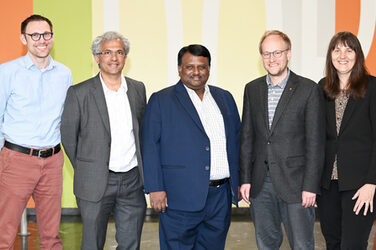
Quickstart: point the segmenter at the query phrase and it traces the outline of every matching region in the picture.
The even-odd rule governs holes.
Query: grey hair
[[[107,31],[109,32],[105,32],[103,35],[96,37],[92,43],[91,47],[92,53],[95,56],[99,55],[101,52],[101,44],[104,42],[119,39],[123,44],[124,50],[126,55],[128,55],[130,47],[129,41],[124,36],[117,32],[111,31]]]

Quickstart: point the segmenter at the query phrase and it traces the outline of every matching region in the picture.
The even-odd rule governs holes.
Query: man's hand
[[[168,207],[166,192],[164,191],[159,191],[157,192],[151,192],[150,195],[150,204],[154,209],[155,211],[160,212],[164,212],[166,211],[166,207]]]
[[[249,205],[252,203],[249,200],[249,196],[250,192],[251,184],[242,184],[240,188],[240,193],[243,200]]]
[[[316,199],[316,195],[317,194],[306,191],[302,191],[302,206],[306,208],[311,207],[309,206],[314,206],[315,204]]]
[[[364,211],[363,215],[366,216],[367,214],[368,208],[371,213],[373,212],[373,200],[375,192],[376,185],[372,184],[365,184],[359,189],[358,190],[352,198],[352,200],[358,199],[357,200],[353,209],[353,210],[357,216],[364,204]]]

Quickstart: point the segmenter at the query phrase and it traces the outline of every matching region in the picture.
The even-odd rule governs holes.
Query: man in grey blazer
[[[129,49],[129,42],[121,34],[114,32],[107,32],[93,40],[92,52],[101,72],[94,77],[69,88],[63,112],[61,126],[62,142],[66,152],[74,168],[74,193],[81,213],[83,228],[81,249],[95,250],[103,248],[105,242],[107,225],[110,215],[114,214],[116,230],[117,249],[139,249],[146,204],[143,192],[143,177],[142,162],[140,150],[140,128],[146,103],[145,88],[143,83],[123,76],[122,72]]]
[[[240,191],[243,199],[250,205],[252,218],[255,226],[257,245],[259,249],[279,249],[283,239],[281,224],[283,222],[291,248],[295,250],[300,249],[308,250],[314,248],[314,207],[316,195],[319,191],[319,186],[324,157],[324,130],[323,101],[317,84],[310,80],[297,75],[288,69],[288,63],[291,57],[291,42],[287,35],[279,31],[273,30],[265,33],[260,42],[259,48],[264,67],[268,74],[249,83],[245,86],[240,151]]]

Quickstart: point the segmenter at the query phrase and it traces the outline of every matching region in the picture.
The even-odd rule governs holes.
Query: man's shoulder
[[[217,86],[209,85],[210,90],[212,93],[216,93],[223,96],[228,98],[233,99],[233,97],[230,91],[227,90]]]
[[[290,74],[290,79],[288,80],[296,81],[302,86],[311,88],[317,86],[317,83],[310,79],[306,77],[296,74],[295,73],[291,71]]]
[[[70,69],[65,65],[59,62],[54,60],[54,66],[60,71],[67,74],[72,74]]]
[[[145,88],[145,86],[143,82],[141,81],[136,80],[132,78],[125,76],[124,76],[127,83],[128,84],[134,86],[136,88],[140,89],[140,88],[144,90]]]
[[[127,82],[131,84],[139,84],[144,85],[142,81],[136,80],[133,78],[129,78],[131,77],[124,76]]]
[[[266,84],[266,75],[264,75],[262,76],[257,78],[247,83],[246,86],[247,88],[251,88],[259,86],[263,84]]]
[[[72,85],[70,88],[75,91],[78,92],[82,92],[92,88],[94,83],[98,80],[99,81],[100,81],[98,75],[97,75],[93,77],[85,80],[76,84]],[[97,78],[99,79],[96,79]]]
[[[174,92],[175,94],[176,85],[171,85],[173,86],[166,87],[152,94],[156,96],[162,96],[160,97],[167,96],[171,96]]]
[[[21,68],[25,68],[24,60],[24,56],[17,58],[6,62],[2,64],[0,64],[0,73],[10,73],[15,70],[17,70]]]

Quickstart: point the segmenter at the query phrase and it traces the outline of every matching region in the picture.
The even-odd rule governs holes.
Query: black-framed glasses
[[[26,35],[30,36],[33,41],[39,41],[42,36],[45,41],[46,41],[50,40],[53,36],[53,32],[47,32],[43,33],[33,33],[31,34],[27,33],[23,33]]]
[[[125,52],[122,50],[110,51],[112,50],[106,50],[104,51],[99,53],[96,55],[101,55],[105,57],[111,57],[114,53],[116,56],[123,57],[125,56]]]
[[[264,52],[261,54],[264,59],[267,59],[271,57],[272,54],[275,58],[280,58],[283,52],[287,51],[290,49],[286,49],[284,50],[278,50],[271,52]]]

